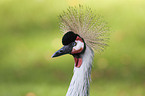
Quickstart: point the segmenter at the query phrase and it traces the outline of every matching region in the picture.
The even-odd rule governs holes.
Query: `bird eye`
[[[74,41],[73,46],[76,46],[77,44],[77,42],[75,42]]]

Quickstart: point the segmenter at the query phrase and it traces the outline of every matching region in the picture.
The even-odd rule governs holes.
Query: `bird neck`
[[[74,68],[74,73],[69,87],[67,92],[66,96],[89,96],[90,78],[92,65],[92,61],[93,59],[94,53],[92,49],[86,45],[86,49],[84,53],[82,55],[81,53],[82,60],[82,64],[79,68],[75,67]]]

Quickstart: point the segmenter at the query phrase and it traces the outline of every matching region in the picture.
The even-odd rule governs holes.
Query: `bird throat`
[[[75,63],[75,67],[79,68],[82,64],[82,58],[80,58],[74,57]]]
[[[91,70],[92,66],[93,54],[93,50],[87,46],[86,45],[86,49],[85,52],[81,54],[77,54],[73,55],[74,59],[76,59],[75,61],[74,72],[70,85],[67,92],[66,96],[89,96],[89,88],[90,84],[89,81],[90,83]]]
[[[82,37],[81,39],[84,43],[84,47],[82,51],[81,52],[76,54],[72,54],[74,58],[75,63],[75,67],[79,68],[80,66],[81,68],[82,62],[82,56],[80,55],[83,55],[86,49],[86,45]]]

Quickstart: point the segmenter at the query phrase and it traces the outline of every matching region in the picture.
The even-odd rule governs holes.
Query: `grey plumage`
[[[91,74],[92,64],[94,53],[92,49],[90,47],[86,46],[86,50],[85,50],[84,54],[81,55],[82,59],[83,59],[82,66],[79,68],[74,67],[74,72],[69,88],[67,92],[66,96],[89,96],[90,80]]]
[[[108,38],[109,34],[109,28],[104,20],[101,15],[96,15],[95,11],[92,11],[92,9],[88,7],[84,7],[80,5],[75,7],[70,7],[60,15],[60,27],[62,31],[64,34],[62,41],[62,42],[64,46],[52,55],[52,57],[57,57],[66,54],[71,54],[74,58],[75,62],[74,69],[74,73],[69,87],[67,92],[66,96],[89,96],[90,79],[91,73],[92,63],[94,55],[94,53],[92,49],[96,50],[97,52],[101,52],[107,45]]]

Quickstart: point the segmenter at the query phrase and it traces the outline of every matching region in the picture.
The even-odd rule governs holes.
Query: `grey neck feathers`
[[[89,47],[86,45],[86,49],[84,53],[80,56],[82,56],[82,64],[80,68],[74,67],[74,72],[69,88],[67,92],[66,96],[89,96],[90,79],[91,74],[92,62],[94,54],[93,50]]]

